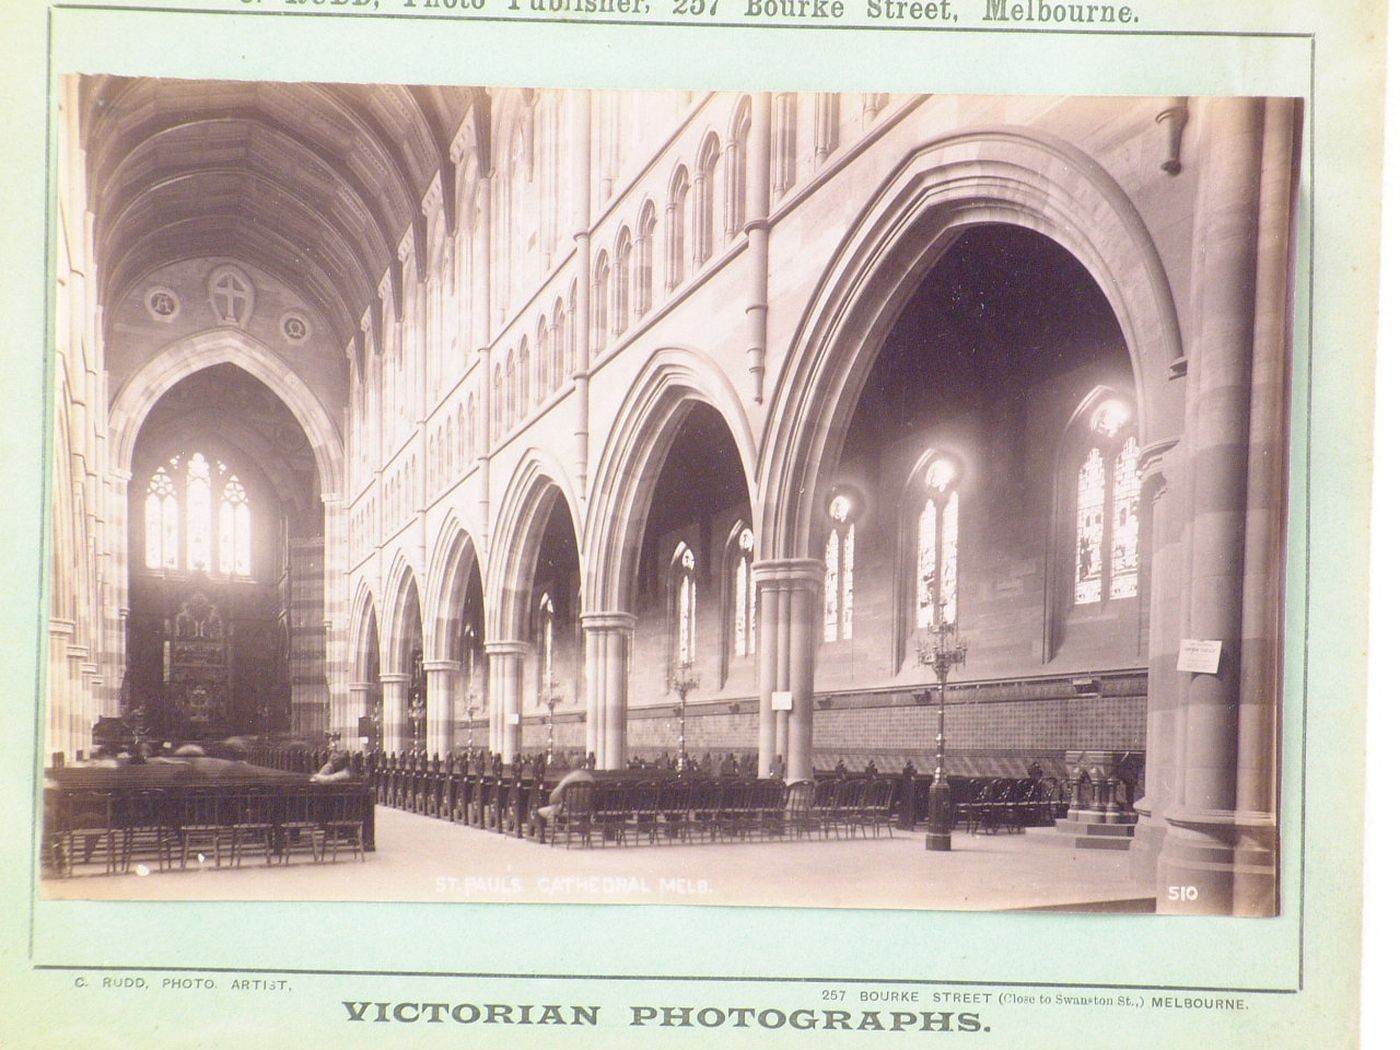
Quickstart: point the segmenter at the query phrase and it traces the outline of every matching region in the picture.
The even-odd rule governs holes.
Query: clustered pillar
[[[359,717],[374,715],[370,708],[370,700],[371,684],[366,682],[353,682],[348,685],[347,709],[343,713],[343,717],[335,724],[342,732],[342,745],[353,750],[355,742],[359,741]]]
[[[598,769],[623,769],[627,763],[626,742],[629,665],[635,617],[624,612],[596,612],[584,614],[581,618],[585,642],[586,712],[585,735],[585,753],[593,755]]]
[[[487,643],[485,647],[488,663],[488,678],[490,685],[490,750],[500,754],[505,763],[513,762],[520,749],[524,657],[529,645],[519,641],[496,641]]]
[[[1203,101],[1205,132],[1212,147],[1203,157],[1195,242],[1211,247],[1202,257],[1192,285],[1197,308],[1188,349],[1189,414],[1184,450],[1186,523],[1182,556],[1183,638],[1222,643],[1217,673],[1176,671],[1180,689],[1171,733],[1175,767],[1164,815],[1168,828],[1157,872],[1159,910],[1214,914],[1272,914],[1276,908],[1276,813],[1271,786],[1276,747],[1272,717],[1276,696],[1275,668],[1279,657],[1277,622],[1247,616],[1261,592],[1276,586],[1277,561],[1260,572],[1259,547],[1272,551],[1282,519],[1282,483],[1276,475],[1285,450],[1282,416],[1286,251],[1277,241],[1285,237],[1289,185],[1264,180],[1264,154],[1291,152],[1292,112],[1287,101],[1266,116],[1266,103],[1255,98]],[[1252,408],[1269,416],[1265,427]]]
[[[788,781],[812,778],[812,707],[818,619],[824,574],[822,563],[808,559],[756,561],[754,569],[758,605],[759,705],[758,762],[760,775],[767,775],[779,758]],[[775,708],[774,693],[790,695],[790,710],[784,702]]]
[[[456,660],[433,660],[423,663],[427,681],[427,718],[426,747],[429,754],[451,755],[454,745],[455,707],[456,684],[460,668]]]
[[[383,710],[382,727],[383,749],[388,752],[403,752],[409,745],[410,741],[405,733],[407,718],[407,704],[410,676],[405,673],[384,673],[379,677],[383,688]]]

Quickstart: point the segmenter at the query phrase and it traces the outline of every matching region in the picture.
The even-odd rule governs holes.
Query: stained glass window
[[[918,628],[936,627],[940,618],[949,623],[955,622],[958,614],[957,583],[959,521],[959,495],[956,490],[957,468],[952,460],[941,456],[931,465],[925,479],[926,497],[917,522],[915,623]]]
[[[210,466],[203,454],[198,452],[190,457],[187,468],[186,488],[187,566],[192,571],[209,571],[212,565],[212,540]]]
[[[226,464],[197,451],[187,457],[177,454],[154,472],[148,484],[145,506],[145,563],[148,568],[222,573],[227,575],[252,576],[252,532],[251,511],[246,489]],[[217,509],[214,504],[214,491],[220,492]]]
[[[740,657],[750,655],[756,651],[756,588],[752,568],[754,541],[752,530],[746,527],[740,531],[736,542],[733,569],[733,619],[734,623],[733,654]]]
[[[825,579],[824,636],[827,642],[838,640],[841,616],[840,603],[840,560],[841,548],[840,535],[834,526],[829,533],[826,547],[825,564],[826,568]]]
[[[697,614],[697,602],[694,553],[684,542],[677,547],[673,560],[676,636],[676,658],[678,666],[687,667],[694,664],[696,652]]]
[[[541,676],[540,689],[542,702],[548,701],[548,695],[554,687],[554,605],[549,594],[545,593],[540,600],[540,672]]]
[[[831,526],[826,546],[825,571],[824,641],[849,640],[853,634],[855,502],[847,494],[839,494],[832,499],[828,509]]]
[[[1098,601],[1102,594],[1102,547],[1104,535],[1103,512],[1105,501],[1105,476],[1102,452],[1096,447],[1090,449],[1079,470],[1076,557],[1076,604]]]
[[[219,569],[221,573],[246,576],[251,574],[251,523],[246,491],[235,475],[230,476],[224,487],[219,514]]]
[[[1125,443],[1115,461],[1113,492],[1114,504],[1110,598],[1131,597],[1137,595],[1138,569],[1138,505],[1140,486],[1138,467],[1138,445],[1131,436]]]
[[[1079,467],[1076,492],[1075,575],[1074,603],[1078,605],[1138,595],[1138,505],[1140,489],[1139,445],[1124,429],[1131,415],[1128,405],[1113,398],[1100,405],[1090,421],[1091,444]]]
[[[146,544],[146,564],[147,568],[172,569],[178,568],[178,505],[173,481],[163,466],[157,470],[150,480],[145,510]]]

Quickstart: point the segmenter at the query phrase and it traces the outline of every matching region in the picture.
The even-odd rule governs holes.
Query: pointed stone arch
[[[484,578],[488,639],[516,640],[524,636],[529,620],[529,581],[551,509],[551,498],[557,494],[563,500],[570,519],[581,565],[585,564],[582,521],[578,500],[571,483],[569,470],[551,452],[532,446],[521,459],[504,491],[493,531],[496,535],[511,537],[510,541],[492,544]]]
[[[174,341],[147,362],[125,382],[113,400],[110,413],[114,467],[130,472],[137,438],[150,411],[166,392],[190,375],[218,364],[230,363],[253,376],[284,402],[303,430],[314,454],[323,492],[338,492],[344,461],[342,437],[328,410],[298,373],[267,346],[244,331],[220,327]]]
[[[1059,243],[1089,272],[1110,304],[1130,353],[1144,441],[1167,439],[1180,428],[1184,392],[1168,385],[1182,354],[1180,327],[1166,272],[1147,227],[1124,190],[1098,163],[1073,145],[1038,131],[994,127],[951,134],[912,150],[880,186],[835,253],[797,327],[775,387],[777,396],[762,439],[759,476],[762,480],[760,542],[764,557],[810,557],[819,502],[831,485],[845,432],[868,374],[894,321],[929,271],[962,231],[977,224],[1004,223],[1031,229]]]
[[[485,559],[482,554],[482,546],[454,511],[444,521],[432,554],[427,575],[427,589],[424,602],[424,641],[426,658],[432,660],[457,660],[460,655],[454,651],[454,642],[458,635],[461,612],[473,566],[478,566],[485,582]]]
[[[669,348],[656,351],[641,370],[618,411],[600,459],[590,497],[585,546],[590,555],[585,567],[584,608],[603,612],[632,608],[643,529],[659,473],[678,430],[695,404],[709,405],[723,418],[739,452],[751,507],[756,508],[755,472],[757,452],[742,400],[725,374],[706,355],[691,349]]]

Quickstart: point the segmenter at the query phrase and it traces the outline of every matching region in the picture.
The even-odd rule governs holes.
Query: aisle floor
[[[43,879],[40,892],[47,899],[453,901],[639,903],[984,910],[1082,907],[1088,910],[1150,910],[1152,887],[1133,878],[1127,852],[1082,851],[1054,844],[1055,830],[1036,828],[1024,834],[955,835],[951,853],[927,852],[922,833],[895,831],[893,837],[675,844],[578,848],[551,847],[380,806],[376,812],[377,851],[357,860],[266,866],[261,859],[245,860],[243,866]]]

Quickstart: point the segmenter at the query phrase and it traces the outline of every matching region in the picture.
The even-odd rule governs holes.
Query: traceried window
[[[697,625],[696,560],[693,550],[683,542],[676,547],[671,564],[674,634],[674,655],[677,668],[687,668],[695,664]]]
[[[850,640],[853,635],[855,503],[850,494],[838,493],[829,503],[828,514],[830,524],[825,551],[824,641]]]
[[[145,511],[146,535],[146,564],[148,568],[175,569],[179,568],[179,510],[174,483],[165,468],[161,467],[153,475],[148,486]]]
[[[219,571],[225,574],[247,576],[251,574],[251,518],[246,491],[237,477],[231,475],[226,482],[220,503],[219,520]]]
[[[657,223],[655,207],[649,199],[643,206],[638,227],[636,270],[636,310],[638,316],[643,316],[651,309],[653,292],[653,279],[655,232]]]
[[[737,657],[753,655],[756,651],[757,632],[756,611],[756,587],[753,570],[754,536],[750,527],[744,525],[734,538],[731,570],[733,634],[732,641],[732,654]]]
[[[948,457],[938,456],[931,464],[924,478],[925,498],[917,521],[916,594],[916,627],[921,628],[936,627],[941,620],[955,624],[958,614],[957,587],[959,496],[957,489],[958,474],[956,464]]]
[[[1139,446],[1127,426],[1131,413],[1127,403],[1112,398],[1099,406],[1090,419],[1088,446],[1077,470],[1074,562],[1075,566],[1074,604],[1083,605],[1138,595],[1138,505],[1140,489]]]
[[[209,571],[212,566],[211,550],[212,541],[210,465],[202,453],[195,453],[189,459],[186,484],[187,567],[194,571]]]
[[[154,471],[147,486],[145,509],[145,567],[169,571],[212,572],[244,578],[252,575],[252,515],[247,491],[237,476],[223,463],[197,451],[188,455],[178,453]]]
[[[540,598],[539,609],[539,663],[540,673],[539,694],[542,703],[547,702],[555,687],[554,665],[555,643],[555,608],[551,597],[547,592]]]

